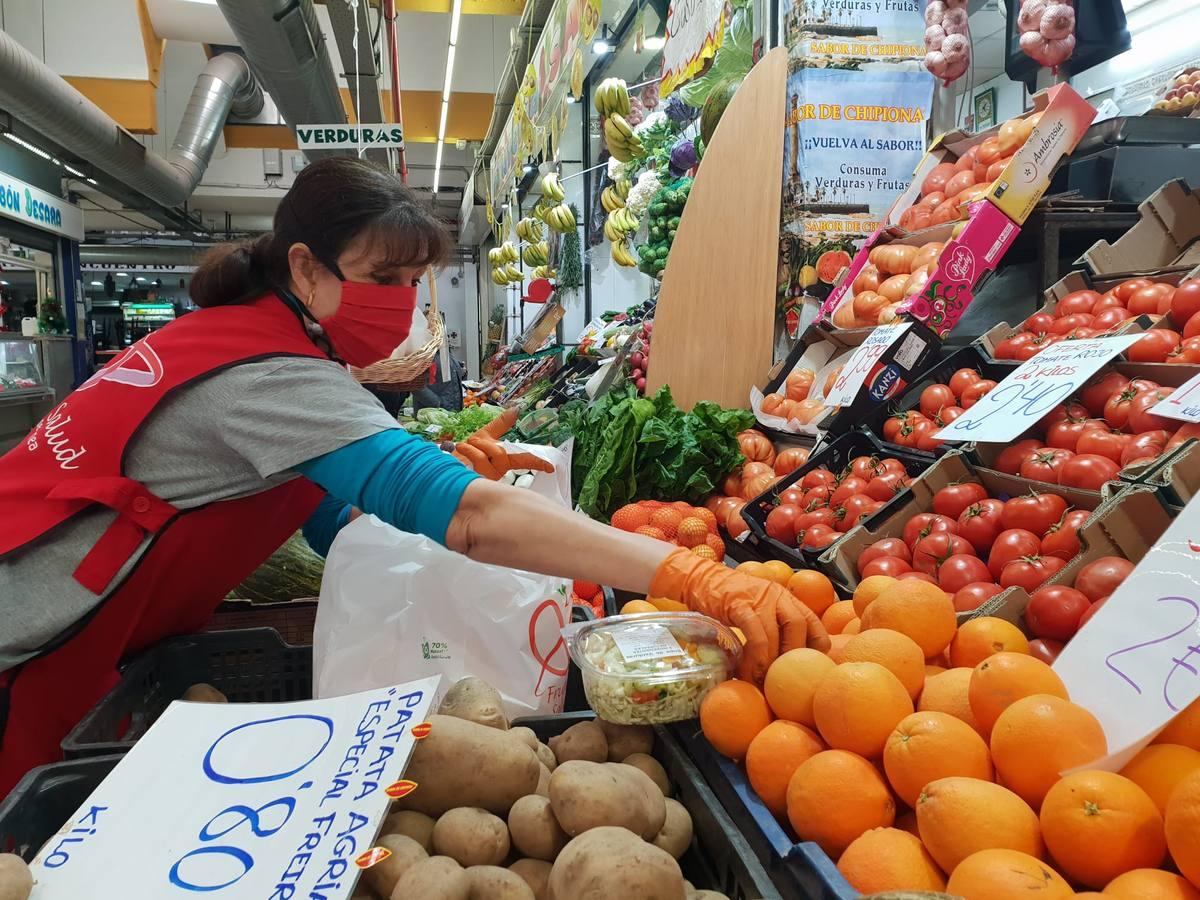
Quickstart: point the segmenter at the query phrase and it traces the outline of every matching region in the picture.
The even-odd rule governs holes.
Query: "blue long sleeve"
[[[437,447],[400,429],[388,429],[298,465],[294,469],[325,489],[328,494],[303,531],[316,552],[327,552],[337,532],[348,521],[350,505],[375,515],[403,531],[422,534],[443,544],[449,524],[468,485],[480,476]]]

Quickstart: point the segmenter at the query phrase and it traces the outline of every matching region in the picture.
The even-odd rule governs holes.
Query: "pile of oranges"
[[[1163,900],[1200,900],[1200,700],[1190,706],[1118,773],[1086,769],[1109,752],[1102,726],[1088,710],[1071,702],[1063,682],[1050,666],[1029,654],[1029,644],[1017,626],[997,618],[977,618],[958,627],[950,595],[926,581],[865,578],[852,599],[841,601],[818,585],[819,573],[801,571],[789,577],[795,594],[836,632],[828,655],[811,649],[791,650],[771,664],[762,690],[744,681],[727,681],[706,695],[700,710],[701,728],[714,749],[744,763],[749,782],[767,807],[802,840],[817,842],[858,892],[943,891],[972,900],[1093,896]]]
[[[685,502],[666,503],[659,501],[644,500],[621,507],[613,514],[610,523],[615,528],[644,535],[689,549],[695,554],[714,561],[723,561],[726,550],[724,542],[719,533],[717,517],[711,510],[704,507],[694,507]]]

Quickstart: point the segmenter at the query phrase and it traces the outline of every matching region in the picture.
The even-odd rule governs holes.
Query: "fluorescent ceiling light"
[[[0,285],[7,286],[11,283],[10,282],[6,280],[0,280]]]
[[[440,142],[444,141],[448,114],[448,101],[444,100],[441,105],[441,109],[437,139]]]
[[[452,84],[456,47],[452,42],[449,47],[448,51],[446,72],[442,97],[443,102],[448,102],[450,96]]]
[[[462,10],[462,0],[454,0],[452,7],[449,42],[452,46],[456,45],[457,41]]]
[[[432,187],[432,192],[435,196],[438,193],[440,185],[440,171],[444,144],[440,139],[437,144],[434,173]]]
[[[138,276],[134,279],[138,282],[145,282],[146,280],[143,276]]]
[[[128,273],[124,272],[116,272],[115,275],[117,277],[128,277]]]
[[[86,177],[84,173],[76,169],[71,166],[64,163],[63,168],[69,173],[79,178],[84,178]]]
[[[452,0],[450,29],[448,44],[447,59],[437,140],[437,146],[432,188],[435,197],[440,187],[440,173],[448,114],[448,106],[451,92],[457,43],[462,11],[462,0]]]
[[[43,158],[49,161],[54,161],[54,159],[50,154],[33,144],[9,132],[5,132],[4,137],[10,141]]]
[[[103,287],[103,282],[101,281],[96,281],[94,280],[90,282],[90,286]]]
[[[661,50],[665,45],[666,41],[665,36],[654,35],[644,39],[644,48],[648,50]]]
[[[85,179],[87,180],[86,181],[94,186],[98,184],[98,182],[93,178],[89,177]]]
[[[612,49],[611,44],[603,38],[598,38],[593,42],[592,49],[594,54],[600,56],[608,54]]]

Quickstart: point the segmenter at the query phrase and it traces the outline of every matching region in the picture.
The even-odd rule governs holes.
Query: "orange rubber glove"
[[[553,464],[531,453],[509,453],[499,442],[515,423],[519,414],[517,407],[510,407],[493,421],[476,432],[465,441],[457,444],[454,452],[455,456],[479,474],[491,480],[498,480],[513,469],[529,470],[550,473],[555,471]]]
[[[784,588],[772,582],[737,572],[721,564],[706,560],[683,548],[669,555],[659,568],[651,585],[650,595],[678,600],[691,609],[741,630],[746,638],[739,666],[739,678],[761,685],[771,662],[780,654],[793,649],[809,647],[826,653],[832,646],[827,631],[814,613]]]

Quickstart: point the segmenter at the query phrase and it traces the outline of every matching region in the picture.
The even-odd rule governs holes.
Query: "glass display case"
[[[15,446],[52,407],[57,391],[47,383],[45,362],[48,342],[45,336],[27,337],[10,333],[0,333],[0,455]],[[69,350],[70,344],[67,338],[53,338],[56,347],[60,344]]]
[[[0,336],[0,394],[12,397],[18,394],[46,390],[46,385],[40,361],[41,355],[38,342],[35,338],[4,334]]]

